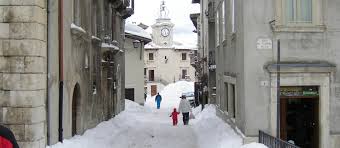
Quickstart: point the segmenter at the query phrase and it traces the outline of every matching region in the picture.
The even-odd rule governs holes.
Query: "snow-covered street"
[[[116,117],[100,124],[96,127],[87,131],[81,136],[76,136],[61,143],[51,146],[51,148],[91,148],[95,147],[102,148],[266,148],[265,146],[254,143],[242,146],[242,142],[241,137],[234,132],[229,125],[226,124],[215,115],[215,108],[213,105],[209,105],[201,112],[199,107],[194,109],[193,112],[195,114],[196,118],[190,121],[188,126],[184,126],[182,120],[182,116],[179,116],[179,123],[176,127],[172,125],[172,120],[169,116],[173,107],[177,107],[182,92],[193,91],[193,83],[189,82],[176,82],[178,83],[168,85],[164,90],[160,92],[163,98],[160,110],[156,109],[153,97],[148,96],[145,106],[141,106],[131,101],[126,100],[126,109]]]

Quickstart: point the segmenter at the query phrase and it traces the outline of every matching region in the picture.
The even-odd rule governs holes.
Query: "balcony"
[[[119,11],[122,16],[123,19],[125,19],[129,17],[133,14],[134,14],[134,0],[110,0],[110,3],[111,1],[116,8],[118,12]]]
[[[215,51],[209,51],[209,56],[208,67],[209,71],[215,71],[216,69],[215,55]]]
[[[199,60],[198,54],[196,50],[194,53],[189,55],[190,59],[190,64],[194,67],[195,67]]]

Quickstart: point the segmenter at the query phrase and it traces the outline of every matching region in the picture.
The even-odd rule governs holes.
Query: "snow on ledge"
[[[91,40],[92,39],[100,41],[102,40],[96,36],[91,36]]]
[[[116,45],[106,43],[102,43],[101,46],[103,48],[111,48],[117,50],[119,50],[119,47],[115,46]]]
[[[86,31],[82,28],[78,26],[73,23],[71,25],[71,30],[75,30],[82,33],[86,33]]]
[[[242,146],[241,148],[269,148],[263,144],[252,142],[254,143],[247,144]]]

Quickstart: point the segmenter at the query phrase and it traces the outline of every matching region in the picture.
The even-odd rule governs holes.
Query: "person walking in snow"
[[[157,103],[157,109],[160,109],[160,105],[162,100],[162,97],[161,96],[158,92],[155,98],[155,102]]]
[[[173,126],[176,126],[178,122],[178,114],[181,114],[175,110],[177,109],[175,107],[173,111],[170,116],[171,117],[172,117],[173,122]]]
[[[184,125],[188,125],[189,121],[189,113],[191,112],[191,108],[190,104],[188,100],[186,100],[186,96],[183,95],[180,97],[181,99],[178,109],[180,113],[181,112],[183,117],[183,121]]]

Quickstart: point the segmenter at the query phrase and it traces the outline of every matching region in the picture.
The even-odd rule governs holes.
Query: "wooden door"
[[[302,148],[318,148],[319,146],[319,99],[316,97],[289,97],[285,98],[281,98],[280,101],[280,138],[286,141],[290,140],[294,141],[295,145],[296,145]]]
[[[281,98],[280,101],[280,138],[284,140],[287,140],[287,123],[286,119],[287,113],[287,99],[285,98]]]
[[[153,96],[157,94],[157,85],[151,85],[151,96]]]

